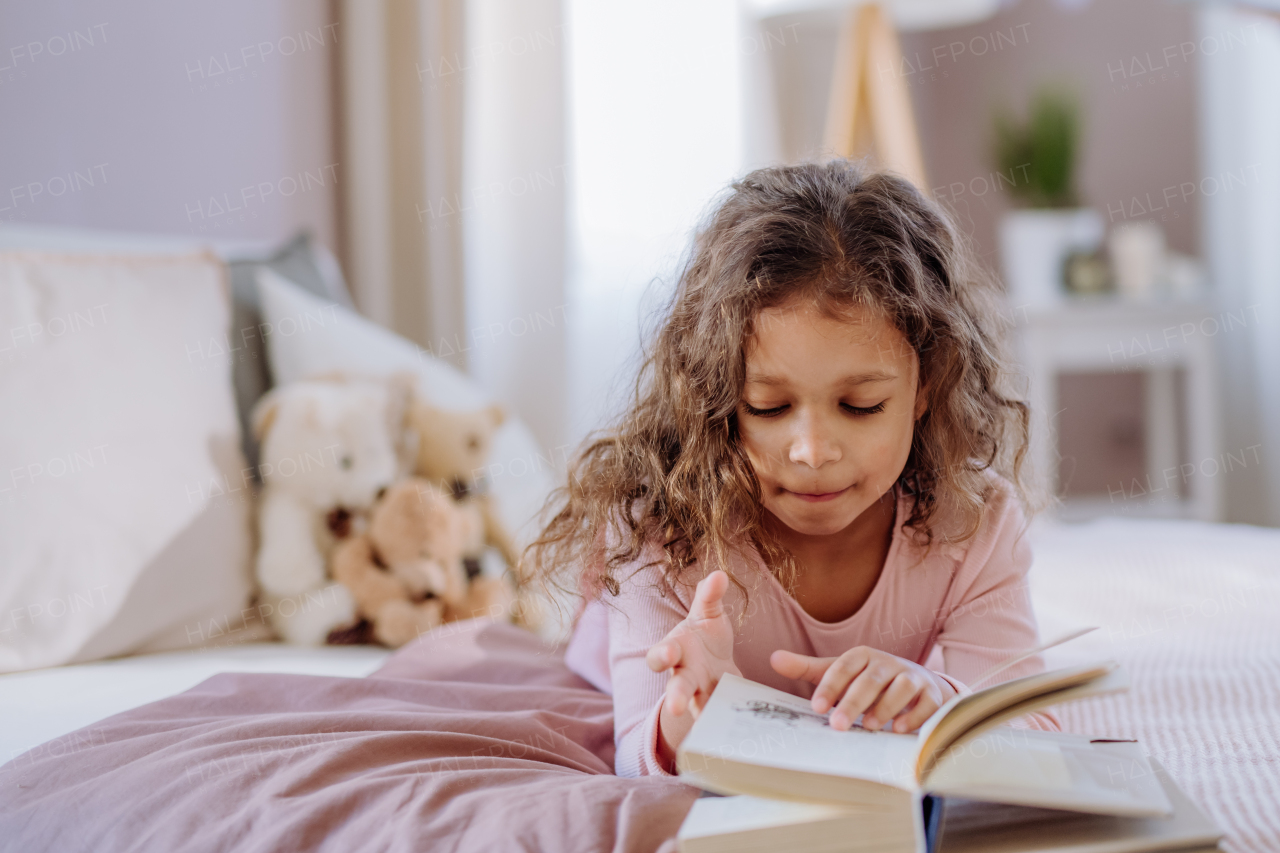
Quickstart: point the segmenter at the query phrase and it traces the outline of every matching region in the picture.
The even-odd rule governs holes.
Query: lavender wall
[[[1164,189],[1198,181],[1196,66],[1198,55],[1190,5],[1162,0],[1127,0],[1123,2],[1055,3],[1044,0],[1022,0],[981,24],[942,32],[904,34],[903,53],[918,73],[906,75],[920,128],[930,182],[937,197],[954,208],[994,270],[996,266],[996,220],[1009,206],[1007,192],[982,191],[993,182],[994,165],[990,154],[991,114],[996,107],[1023,108],[1040,84],[1066,84],[1080,96],[1084,124],[1078,186],[1082,203],[1097,208],[1112,225],[1131,218],[1159,220],[1174,250],[1196,255],[1199,248],[1199,195],[1177,191],[1172,203],[1164,203]]]
[[[918,70],[908,78],[934,194],[954,210],[990,268],[998,269],[996,222],[1011,205],[1007,190],[996,192],[990,148],[992,111],[997,107],[1022,108],[1043,83],[1065,85],[1076,92],[1082,107],[1083,129],[1077,186],[1082,204],[1096,208],[1112,226],[1131,218],[1159,221],[1172,250],[1199,255],[1200,199],[1197,191],[1182,192],[1187,183],[1200,186],[1197,120],[1197,39],[1190,5],[1159,0],[1071,4],[1023,0],[981,24],[946,32],[907,34],[902,40],[904,54]],[[1105,495],[1107,484],[1144,468],[1141,376],[1140,375],[1063,377],[1062,409],[1057,418],[1063,485],[1067,495]]]
[[[0,221],[56,224],[202,235],[219,238],[276,239],[305,226],[335,249],[336,193],[344,174],[334,146],[331,82],[341,32],[327,2],[315,0],[235,0],[210,4],[139,0],[104,2],[0,2]]]

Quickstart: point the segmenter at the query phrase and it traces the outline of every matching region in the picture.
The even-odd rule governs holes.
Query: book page
[[[915,764],[918,742],[915,734],[898,734],[888,730],[870,731],[856,727],[844,732],[829,727],[828,716],[813,713],[810,701],[731,675],[724,676],[679,750],[696,773],[697,756],[707,756],[799,771],[869,780],[908,791],[915,789]]]
[[[1102,814],[1134,816],[1159,816],[1168,814],[1172,806],[1141,747],[1135,742],[1092,742],[1087,736],[1002,727],[987,732],[947,752],[927,777],[926,790],[937,795]]]
[[[1116,661],[1060,669],[1015,679],[966,695],[953,697],[928,719],[919,731],[921,745],[916,777],[923,780],[938,755],[971,732],[975,733],[1004,720],[1064,701],[1112,692],[1123,692],[1129,688],[1127,676]]]
[[[754,830],[834,819],[861,813],[841,806],[779,800],[746,796],[714,796],[697,799],[679,831],[679,838],[686,838]]]
[[[1031,850],[1062,853],[1144,851],[1210,847],[1222,836],[1221,831],[1179,787],[1155,759],[1149,759],[1154,775],[1173,807],[1173,815],[1167,818],[1151,818],[1080,814],[1062,811],[1011,806],[961,799],[947,799],[943,814],[941,849],[944,853],[1024,853]]]

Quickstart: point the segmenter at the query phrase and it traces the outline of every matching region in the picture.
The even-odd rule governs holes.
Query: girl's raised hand
[[[730,618],[723,605],[723,600],[729,581],[724,571],[716,570],[702,580],[696,588],[693,602],[686,618],[668,633],[666,637],[647,650],[646,663],[654,672],[673,671],[666,687],[664,712],[672,717],[680,717],[692,706],[693,716],[697,715],[724,673],[741,674],[733,661],[734,629]]]
[[[780,650],[771,654],[771,664],[778,673],[788,678],[805,680],[818,685],[811,700],[814,711],[821,714],[834,707],[829,720],[831,727],[841,730],[849,729],[859,714],[863,714],[862,728],[878,731],[887,720],[894,719],[893,731],[901,733],[914,731],[940,707],[944,700],[943,682],[924,667],[875,648],[859,646],[836,658],[817,658]],[[947,684],[946,693],[953,696],[955,690]]]

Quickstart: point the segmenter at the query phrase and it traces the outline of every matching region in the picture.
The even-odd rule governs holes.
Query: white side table
[[[1019,307],[1012,310],[1015,349],[1028,379],[1032,421],[1031,462],[1053,492],[1058,495],[1057,375],[1061,373],[1109,373],[1139,371],[1146,373],[1145,416],[1146,480],[1099,498],[1064,501],[1061,515],[1072,518],[1125,514],[1181,517],[1217,521],[1221,512],[1221,486],[1215,379],[1214,339],[1231,319],[1198,302],[1129,303],[1110,297],[1075,299],[1054,307]],[[1177,411],[1176,370],[1185,371],[1182,419]],[[1189,458],[1180,458],[1178,427],[1180,419],[1186,432],[1184,444]]]

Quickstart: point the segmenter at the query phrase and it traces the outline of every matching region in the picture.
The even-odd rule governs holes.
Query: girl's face
[[[808,301],[797,301],[760,312],[746,355],[746,383],[738,411],[741,440],[762,490],[764,508],[789,528],[802,535],[831,535],[847,528],[893,486],[908,460],[915,420],[924,412],[924,394],[918,394],[918,357],[904,336],[881,318],[860,308],[839,319],[829,318]]]

